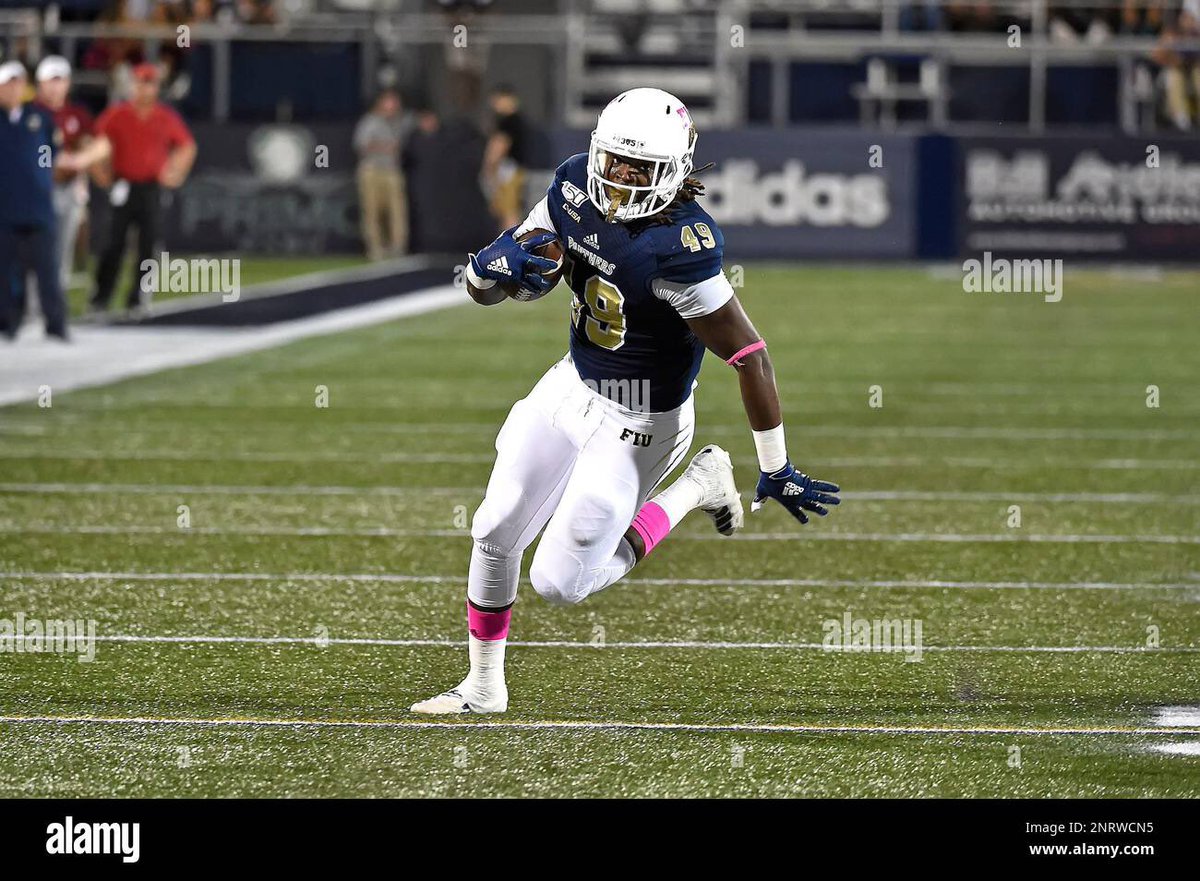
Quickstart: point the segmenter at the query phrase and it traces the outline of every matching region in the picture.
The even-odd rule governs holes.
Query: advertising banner
[[[1035,256],[1116,261],[1200,260],[1200,140],[1151,135],[1144,139],[1067,137],[960,139],[960,251],[964,257],[987,251],[996,255]]]
[[[165,218],[165,246],[179,251],[308,254],[347,253],[361,251],[354,172],[356,160],[351,144],[351,128],[345,125],[307,126],[280,124],[199,124],[193,129],[199,147],[196,166],[185,187],[171,195]]]

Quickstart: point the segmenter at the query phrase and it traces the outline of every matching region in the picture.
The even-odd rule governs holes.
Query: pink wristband
[[[761,339],[740,350],[730,358],[726,360],[726,363],[732,366],[742,366],[741,358],[756,351],[766,348],[766,342]]]

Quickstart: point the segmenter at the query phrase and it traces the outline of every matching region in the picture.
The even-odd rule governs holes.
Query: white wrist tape
[[[466,269],[466,277],[469,283],[478,290],[487,290],[494,286],[497,282],[493,279],[489,279],[478,276],[474,271],[471,258],[476,256],[472,254],[468,256],[468,261]]]
[[[788,460],[783,423],[774,428],[763,431],[752,431],[761,472],[772,474],[785,466]]]

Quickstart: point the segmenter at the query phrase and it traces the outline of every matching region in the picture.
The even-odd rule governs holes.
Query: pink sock
[[[631,526],[643,540],[646,555],[670,532],[671,522],[666,512],[657,504],[651,501],[644,504],[637,514]]]
[[[468,626],[470,634],[481,641],[493,641],[505,639],[508,634],[511,615],[511,607],[502,611],[486,611],[475,608],[468,600],[467,607]]]

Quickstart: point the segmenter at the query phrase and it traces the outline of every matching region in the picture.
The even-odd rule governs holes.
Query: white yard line
[[[1155,708],[1152,719],[1156,725],[1169,728],[1192,727],[1200,727],[1200,706],[1166,706]]]
[[[12,482],[0,484],[0,493],[48,494],[213,495],[323,495],[329,496],[380,495],[473,495],[482,498],[483,486],[313,485],[166,484],[116,483]],[[968,501],[1122,504],[1200,505],[1200,494],[1149,492],[1100,493],[1088,492],[1038,493],[1027,492],[888,490],[846,491],[840,495],[845,500],[896,502],[929,501]],[[752,494],[748,491],[742,494],[748,499]]]
[[[456,639],[421,639],[293,637],[289,636],[261,637],[219,635],[151,635],[115,634],[94,636],[97,643],[163,644],[306,645],[324,647],[335,645],[397,647],[437,647],[466,648],[466,641]],[[608,641],[601,643],[566,640],[509,640],[509,647],[567,649],[763,650],[818,651],[851,654],[907,654],[899,647],[890,652],[856,651],[825,647],[825,643],[709,641]],[[925,645],[920,648],[920,652],[942,652],[1074,654],[1200,654],[1200,647],[1189,646],[1150,648],[1135,646],[997,646],[975,645]]]
[[[40,494],[107,494],[154,495],[162,494],[221,495],[272,495],[301,496],[324,495],[338,496],[351,495],[408,495],[418,490],[413,487],[382,486],[290,485],[220,485],[89,483],[71,483],[39,482],[35,483],[0,483],[0,492]],[[482,488],[441,488],[440,493],[449,489],[458,494],[472,493],[482,495]],[[436,488],[430,488],[423,491],[433,494],[440,491]]]
[[[1165,706],[1153,708],[1152,721],[1166,733],[1178,734],[1191,732],[1200,729],[1200,705],[1191,706]],[[1180,741],[1154,744],[1149,747],[1151,751],[1169,755],[1193,757],[1200,756],[1200,741]]]
[[[1183,742],[1159,744],[1153,744],[1149,747],[1151,751],[1168,755],[1174,755],[1192,757],[1200,757],[1200,741],[1190,741],[1188,742]]]
[[[783,533],[752,533],[740,532],[727,539],[733,541],[842,541],[846,542],[921,543],[1024,543],[1047,544],[1200,544],[1200,535],[1152,535],[1030,534],[886,533],[864,533],[800,532]],[[718,534],[679,534],[675,538],[689,540],[721,540],[727,538]]]
[[[799,437],[818,436],[841,440],[846,438],[921,439],[991,439],[1020,441],[1033,440],[1196,440],[1196,432],[1190,429],[1106,429],[981,426],[878,426],[811,424],[791,430]],[[478,434],[494,436],[502,420],[498,418],[488,421],[392,422],[366,422],[341,419],[332,427],[337,433],[435,434]],[[93,419],[95,413],[112,414],[112,406],[73,404],[74,413],[56,407],[51,418],[57,422],[83,422]],[[24,414],[19,417],[9,415],[8,426],[0,426],[0,433],[43,434],[37,416]],[[749,430],[742,424],[705,424],[698,429],[700,437],[709,434],[745,437]],[[213,423],[205,426],[205,432],[243,433],[243,427],[237,424]],[[142,427],[136,424],[123,423],[122,431],[137,434]],[[295,408],[278,406],[261,408],[261,413],[276,409],[284,413]],[[398,412],[408,411],[411,407],[396,408]],[[423,295],[408,295],[405,300]],[[452,300],[444,306],[456,305]],[[186,407],[186,401],[176,406]]]
[[[99,386],[130,378],[272,348],[303,339],[365,327],[404,317],[422,314],[469,302],[461,289],[449,285],[260,328],[211,328],[80,326],[73,329],[73,342],[67,345],[34,336],[19,339],[16,344],[0,348],[0,406],[37,399],[40,386],[48,386],[55,392]]]
[[[621,583],[626,585],[677,586],[815,587],[891,589],[1030,590],[1120,590],[1185,589],[1200,590],[1200,582],[1076,582],[929,580],[774,579],[726,578],[639,578],[624,578]],[[156,582],[270,582],[278,586],[286,582],[319,583],[328,582],[430,584],[466,584],[465,575],[417,575],[394,573],[347,573],[177,572],[47,571],[0,571],[0,579],[40,582],[63,581],[73,583],[93,581]]]
[[[147,725],[213,727],[353,728],[456,729],[463,733],[467,729],[556,731],[595,730],[719,733],[880,734],[889,735],[956,735],[1147,736],[1168,733],[1164,729],[1120,726],[1027,727],[1015,726],[894,726],[748,723],[720,724],[566,720],[485,720],[473,718],[456,721],[425,721],[414,719],[339,719],[133,716],[127,717],[77,716],[34,716],[2,715],[0,724],[60,724]],[[1171,730],[1171,734],[1200,734],[1199,729]]]
[[[38,460],[244,462],[303,464],[311,462],[348,462],[372,464],[492,464],[495,460],[495,454],[431,452],[292,452],[237,450],[218,452],[212,450],[160,449],[105,451],[92,448],[49,448],[41,445],[27,450],[0,449],[0,459]],[[821,468],[890,468],[913,467],[985,469],[1030,467],[1030,459],[1005,459],[978,457],[947,457],[934,455],[929,457],[913,456],[871,456],[830,458],[822,457],[818,460]],[[1055,460],[1037,459],[1033,465],[1060,470],[1200,470],[1200,460],[1174,459],[1074,459]],[[735,464],[751,467],[757,463],[753,456],[734,457]],[[45,432],[37,431],[29,434],[40,436]]]
[[[1021,543],[1044,544],[1151,544],[1184,545],[1200,544],[1200,536],[1157,534],[1126,535],[1082,534],[1043,534],[873,533],[803,532],[798,531],[779,533],[739,533],[728,537],[713,533],[674,533],[675,541],[806,541],[901,543]],[[0,525],[0,534],[92,535],[183,535],[315,537],[360,537],[454,538],[468,540],[471,534],[465,529],[402,529],[386,527],[349,528],[333,527],[244,526],[238,527],[192,527],[184,529],[172,526],[126,525],[114,526],[89,525]]]

